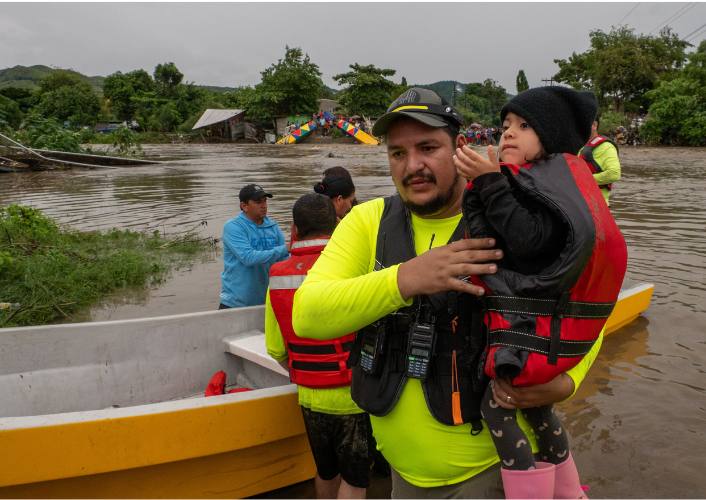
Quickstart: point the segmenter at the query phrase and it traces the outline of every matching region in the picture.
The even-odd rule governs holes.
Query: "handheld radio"
[[[380,363],[385,337],[385,327],[384,322],[378,321],[361,331],[363,338],[360,353],[360,366],[363,372],[370,374],[377,373]]]
[[[429,365],[433,352],[435,341],[435,318],[431,310],[431,305],[427,303],[420,303],[419,310],[417,317],[410,329],[408,336],[408,341],[406,363],[406,375],[411,378],[415,378],[424,380],[427,376]]]

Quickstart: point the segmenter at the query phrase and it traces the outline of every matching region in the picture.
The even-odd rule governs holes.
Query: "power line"
[[[702,30],[702,31],[698,33],[690,39],[686,41],[689,42],[696,42],[694,43],[696,46],[696,43],[699,37],[705,34],[706,34],[706,30]]]
[[[689,10],[695,6],[696,6],[696,2],[692,2],[694,3],[689,3],[683,6],[665,20],[660,23],[648,33],[651,34],[657,30],[662,28],[669,23],[674,21],[680,17]]]
[[[678,10],[666,19],[661,22],[650,31],[649,34],[651,34],[655,31],[659,29],[663,26],[672,21],[674,17],[681,14],[686,11],[686,9],[693,5],[694,4],[687,3],[679,8]]]
[[[706,27],[705,23],[698,28],[682,38],[686,41],[691,41],[689,40],[694,34],[694,38],[697,37],[701,33],[697,33],[701,31]]]
[[[617,25],[621,25],[626,18],[640,5],[640,2],[639,2],[633,6],[621,19],[617,24]]]

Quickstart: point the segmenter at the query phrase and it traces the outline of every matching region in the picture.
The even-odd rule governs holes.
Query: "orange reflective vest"
[[[327,243],[329,238],[298,240],[292,244],[290,258],[272,265],[270,271],[269,292],[271,305],[287,347],[290,379],[295,384],[313,388],[324,388],[351,385],[351,371],[347,366],[348,357],[355,338],[355,332],[336,339],[328,340],[307,339],[296,336],[292,324],[292,311],[294,295]]]

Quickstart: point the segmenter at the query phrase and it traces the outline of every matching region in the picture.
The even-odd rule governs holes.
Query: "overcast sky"
[[[337,88],[331,76],[347,71],[350,63],[370,64],[398,71],[393,78],[398,83],[403,75],[410,84],[450,80],[473,83],[491,77],[513,93],[518,69],[524,69],[531,86],[540,85],[542,79],[551,77],[558,69],[553,60],[589,49],[589,31],[596,29],[609,30],[612,25],[627,24],[639,33],[655,33],[667,22],[683,38],[706,23],[706,3],[363,3],[359,2],[291,3],[0,3],[0,69],[16,65],[41,64],[76,70],[90,76],[142,68],[151,73],[157,63],[173,61],[185,76],[185,80],[201,84],[227,86],[254,85],[260,81],[260,72],[283,56],[285,45],[301,47],[319,67],[325,84]],[[696,44],[706,36],[703,28],[691,42]]]

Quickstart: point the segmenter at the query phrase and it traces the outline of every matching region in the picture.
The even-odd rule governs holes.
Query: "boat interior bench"
[[[260,331],[254,330],[235,336],[225,337],[223,341],[225,345],[225,351],[282,375],[288,377],[288,372],[275,360],[268,355],[265,344],[265,339],[264,334]]]

